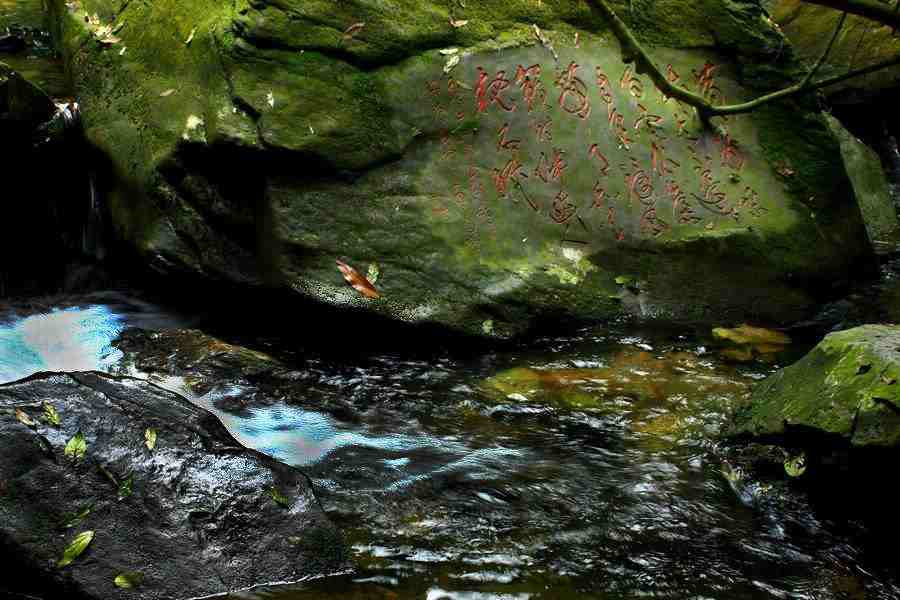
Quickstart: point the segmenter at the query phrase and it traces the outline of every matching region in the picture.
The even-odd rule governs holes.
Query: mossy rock
[[[889,182],[880,158],[876,152],[852,134],[834,117],[826,116],[828,122],[840,142],[840,147],[870,239],[874,243],[884,248],[893,249],[900,241],[900,225]]]
[[[813,431],[823,436],[842,440],[856,447],[897,448],[900,442],[900,327],[885,325],[867,325],[858,328],[830,334],[805,357],[795,364],[777,372],[755,388],[749,403],[737,411],[731,433],[765,438],[786,439]]]
[[[888,26],[882,26],[872,20],[854,15],[848,15],[840,33],[818,76],[822,78],[841,75],[852,69],[864,67],[890,58],[900,53],[900,40]],[[817,61],[833,33],[842,11],[797,0],[772,0],[767,3],[773,20],[778,23],[799,58],[811,66]],[[896,87],[900,81],[900,66],[895,66],[829,87],[825,92],[830,94],[855,90],[869,93]]]
[[[790,322],[806,316],[817,303],[816,288],[844,280],[871,253],[834,136],[811,103],[792,101],[726,120],[726,137],[702,128],[689,109],[661,96],[649,80],[623,64],[619,45],[587,2],[575,0],[471,2],[466,7],[434,1],[306,1],[121,3],[115,0],[83,0],[78,11],[52,0],[57,36],[79,94],[87,137],[109,158],[109,206],[116,232],[158,270],[255,286],[275,286],[334,305],[353,307],[405,321],[435,323],[477,335],[505,338],[526,330],[539,318],[611,319],[629,315],[672,321]],[[643,38],[656,44],[651,53],[673,78],[718,102],[742,100],[785,84],[798,72],[778,33],[753,3],[713,0],[693,3],[671,0],[645,5],[631,23]],[[364,297],[346,284],[334,261],[340,260],[362,271],[373,262],[380,266],[377,300]],[[102,43],[86,15],[116,31],[117,44]],[[634,279],[633,286],[616,284],[622,273]],[[552,49],[537,41],[536,25]],[[614,4],[630,20],[626,2]]]

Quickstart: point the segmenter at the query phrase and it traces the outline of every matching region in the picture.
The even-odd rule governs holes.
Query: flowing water
[[[52,97],[61,99],[70,95],[62,62],[56,55],[51,39],[44,26],[44,13],[41,0],[0,0],[0,37],[11,33],[26,42],[25,50],[15,52],[0,52],[0,60],[21,73],[26,79],[39,86]]]
[[[235,374],[193,386],[203,375],[189,371],[156,380],[217,414],[240,441],[307,471],[327,512],[344,531],[358,568],[350,574],[281,589],[257,590],[232,597],[256,600],[346,599],[509,600],[548,598],[795,599],[875,599],[900,597],[896,561],[872,544],[866,526],[847,515],[820,510],[792,483],[755,480],[738,468],[715,440],[734,403],[746,396],[749,386],[779,366],[773,362],[731,363],[705,337],[623,326],[618,329],[594,328],[538,339],[517,347],[462,355],[455,351],[347,353],[318,352],[316,343],[246,341],[290,363],[289,375],[264,390]],[[118,296],[99,295],[30,311],[7,311],[0,327],[0,379],[11,380],[41,369],[127,369],[112,342],[123,328],[134,325],[152,329],[184,326],[187,321],[148,304]]]

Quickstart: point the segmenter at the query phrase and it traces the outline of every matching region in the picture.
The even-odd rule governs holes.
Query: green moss
[[[760,436],[787,436],[801,427],[841,437],[855,446],[896,447],[900,441],[900,329],[894,326],[869,325],[828,335],[812,352],[795,364],[780,371],[763,382],[755,389],[749,403],[736,414],[733,433],[745,433]]]

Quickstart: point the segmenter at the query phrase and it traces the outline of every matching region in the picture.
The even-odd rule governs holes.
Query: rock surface
[[[6,64],[0,62],[0,121],[12,121],[22,123],[27,127],[34,127],[50,120],[56,112],[56,107],[51,98],[42,90],[24,78]]]
[[[829,335],[803,359],[770,377],[756,387],[748,404],[736,412],[732,434],[784,440],[788,440],[812,433],[858,447],[898,449],[900,443],[900,326],[867,325]]]
[[[132,598],[193,598],[275,582],[293,581],[343,570],[348,566],[341,536],[323,514],[306,477],[300,472],[236,444],[216,418],[172,393],[144,381],[92,373],[53,374],[48,372],[0,388],[0,546],[35,572],[34,588],[50,587],[57,597],[117,598],[125,592],[114,587],[114,579],[123,572],[143,573],[143,584],[127,593]],[[95,531],[94,539],[82,556],[63,569],[56,566],[70,540],[81,531]],[[80,431],[85,435],[87,453],[79,462],[63,455],[67,442]],[[62,418],[59,428],[41,421],[44,402],[52,405]],[[153,451],[145,445],[145,429],[159,431]],[[30,428],[14,415],[18,408],[37,424]],[[272,487],[284,496],[284,507],[269,494]],[[75,523],[66,524],[87,507],[90,511]],[[131,477],[131,494],[122,491],[122,483]]]
[[[116,230],[158,270],[249,285],[274,285],[330,304],[351,306],[411,322],[432,322],[480,335],[506,337],[525,330],[539,317],[611,318],[626,315],[682,321],[792,321],[816,304],[814,288],[841,281],[870,252],[834,136],[809,104],[791,102],[727,120],[724,138],[701,128],[689,109],[661,96],[648,79],[622,63],[619,45],[587,2],[573,0],[482,2],[459,6],[434,1],[236,2],[160,0],[151,4],[102,0],[51,3],[60,43],[81,99],[87,136],[110,160],[109,202]],[[632,23],[641,38],[661,45],[652,52],[671,78],[720,102],[741,100],[785,84],[796,70],[783,39],[753,2],[668,0],[643,7]],[[336,258],[373,278],[381,298],[367,300],[343,281]]]
[[[869,237],[872,242],[892,249],[900,239],[900,226],[889,182],[880,158],[876,152],[844,127],[837,119],[829,115],[826,118],[840,142],[841,152],[860,207]]]

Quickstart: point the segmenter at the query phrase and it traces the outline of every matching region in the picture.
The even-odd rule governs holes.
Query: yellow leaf
[[[160,97],[166,97],[170,96],[176,92],[176,90],[174,89],[168,89],[160,93]]]
[[[185,41],[185,45],[190,45],[194,38],[197,31],[197,27],[194,27],[191,31],[188,37]]]
[[[15,413],[16,419],[28,427],[32,428],[36,427],[37,423],[23,410],[19,408],[15,408]]]
[[[451,26],[455,28],[461,28],[467,25],[470,22],[467,20],[455,20],[451,18],[450,23]]]

